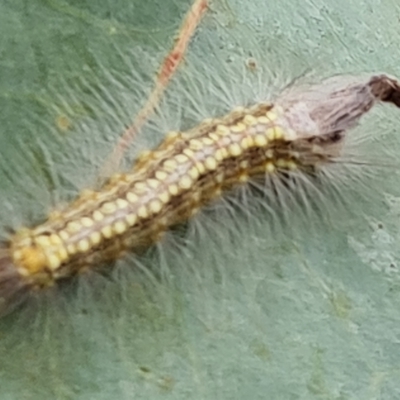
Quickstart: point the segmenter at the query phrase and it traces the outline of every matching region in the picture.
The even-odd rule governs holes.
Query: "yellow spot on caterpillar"
[[[100,209],[105,214],[112,214],[116,212],[116,206],[115,204],[111,202],[107,202],[102,205]]]
[[[160,181],[155,179],[149,179],[148,178],[147,183],[151,188],[156,189],[160,186]]]
[[[82,226],[87,227],[92,227],[94,225],[94,221],[92,219],[87,217],[82,217],[84,218],[81,218],[80,222]]]
[[[285,132],[283,131],[281,127],[277,126],[275,126],[274,133],[274,138],[276,139],[280,139],[284,138],[285,134]]]
[[[110,226],[107,225],[107,226],[102,227],[100,231],[103,236],[103,237],[107,238],[111,238],[113,236],[113,232]]]
[[[56,270],[61,264],[61,260],[54,254],[52,254],[47,257],[47,261],[48,267],[52,270]]]
[[[59,219],[64,216],[63,215],[60,211],[56,210],[53,210],[49,212],[48,216],[49,220],[55,220]]]
[[[258,123],[257,119],[253,116],[249,114],[245,116],[243,120],[243,123],[248,126],[253,126],[257,124],[259,124]]]
[[[146,207],[142,205],[141,208],[140,206],[137,213],[140,218],[147,218],[149,216],[147,211]]]
[[[266,125],[271,123],[270,119],[265,116],[261,116],[256,119],[258,119],[258,123],[261,124]]]
[[[289,170],[293,170],[297,169],[297,165],[294,161],[290,160],[288,161],[287,162],[287,167]]]
[[[95,197],[99,194],[98,193],[92,190],[88,189],[83,189],[78,199],[79,200],[87,201],[86,200],[97,198]]]
[[[200,175],[204,174],[206,172],[206,168],[204,164],[204,163],[199,161],[195,163],[195,167],[196,167]]]
[[[205,167],[209,170],[211,171],[216,169],[217,167],[217,163],[215,159],[215,158],[211,157],[207,157],[204,163]]]
[[[215,133],[220,136],[226,136],[230,134],[230,130],[227,126],[223,125],[218,125],[216,129]]]
[[[35,238],[35,242],[39,245],[43,247],[50,247],[51,245],[51,244],[50,240],[48,236],[39,236]]]
[[[180,179],[178,184],[180,188],[185,189],[189,189],[191,187],[192,183],[192,181],[188,175],[185,175]]]
[[[234,125],[230,128],[231,132],[236,133],[241,133],[245,131],[246,129],[246,125],[240,122],[235,125]]]
[[[248,148],[252,147],[254,142],[252,138],[248,137],[244,137],[240,142],[240,145],[243,150],[247,150]]]
[[[148,189],[147,185],[143,182],[137,182],[136,184],[135,182],[134,189],[135,191],[140,194],[145,193]]]
[[[19,262],[17,261],[21,260],[22,256],[22,250],[18,249],[20,250],[15,250],[13,253],[13,258],[14,262]]]
[[[168,186],[168,190],[171,195],[174,196],[178,194],[179,190],[178,186],[176,184],[172,184]]]
[[[155,172],[155,176],[157,180],[158,179],[161,182],[165,181],[167,179],[168,175],[165,171],[161,171],[159,170]]]
[[[63,230],[59,232],[60,239],[61,238],[63,241],[67,241],[68,240],[70,236],[67,232],[68,231]]]
[[[185,155],[181,154],[179,154],[175,156],[175,160],[180,164],[186,163],[188,160],[188,159]]]
[[[114,223],[113,227],[114,231],[118,234],[121,234],[125,232],[128,228],[129,227],[125,224],[126,223],[122,221],[118,221]]]
[[[249,177],[247,173],[242,173],[241,175],[240,173],[238,180],[243,183],[248,181]]]
[[[208,134],[210,135],[209,136],[213,141],[214,143],[219,141],[220,137],[216,134],[212,132]]]
[[[271,110],[266,113],[266,117],[271,121],[273,121],[277,119],[277,113]],[[275,110],[279,112],[279,111],[276,106],[275,109]]]
[[[78,251],[84,253],[82,252],[87,252],[90,248],[90,244],[88,240],[86,239],[82,239],[77,243],[77,247]]]
[[[73,222],[69,222],[66,227],[68,231],[72,234],[80,232],[81,228],[81,224],[76,221],[71,221]]]
[[[164,161],[163,166],[167,171],[173,172],[177,169],[178,165],[176,161],[172,159],[167,159],[169,160]]]
[[[272,159],[274,156],[274,154],[272,150],[270,149],[269,149],[265,151],[265,156],[270,159]]]
[[[216,134],[220,136],[226,136],[230,135],[231,131],[227,126],[223,125],[217,125],[217,129],[215,131]]]
[[[68,257],[68,255],[67,251],[64,246],[59,246],[57,250],[57,254],[61,261],[65,261]]]
[[[191,149],[187,148],[183,150],[183,152],[188,158],[193,159],[195,156],[195,154]]]
[[[18,264],[28,271],[29,275],[37,272],[42,270],[46,266],[47,260],[44,252],[40,248],[34,247],[29,247],[21,249],[21,257]]]
[[[170,200],[170,196],[168,192],[166,191],[164,192],[162,192],[158,197],[162,203],[163,202],[165,204]]]
[[[154,213],[158,213],[162,208],[162,203],[157,199],[155,199],[151,201],[149,205],[150,212],[156,214]]]
[[[126,180],[126,176],[127,175],[118,173],[119,174],[113,174],[115,175],[111,176],[107,183],[109,184],[107,185],[114,185],[119,183],[125,180]]]
[[[51,234],[49,237],[51,244],[57,246],[57,245],[61,245],[63,242],[59,235],[55,234]]]
[[[201,141],[204,147],[205,146],[210,146],[214,144],[214,141],[208,137],[204,137]]]
[[[98,222],[102,221],[104,219],[104,215],[99,211],[97,210],[93,212],[93,219]]]
[[[98,231],[94,231],[89,235],[89,239],[92,244],[92,245],[96,245],[100,243],[101,241],[101,235]]]
[[[198,213],[200,208],[198,207],[193,207],[191,211],[190,210],[190,215],[191,217],[197,214]]]
[[[232,114],[241,114],[245,113],[246,109],[246,108],[242,106],[238,106],[236,107],[232,110]]]
[[[275,139],[275,127],[273,128],[269,128],[265,131],[265,135],[269,141],[271,141]]]
[[[201,125],[203,125],[207,126],[214,123],[215,119],[213,118],[206,118],[202,121]]]
[[[128,200],[127,202],[125,199],[119,198],[116,200],[116,204],[119,209],[123,209],[129,206]]]
[[[135,194],[131,192],[128,192],[126,196],[127,200],[132,204],[135,204],[138,200],[138,196]]]
[[[242,160],[239,164],[239,166],[243,169],[248,169],[249,165],[249,162],[246,160]]]
[[[231,156],[240,156],[238,155],[242,154],[242,150],[238,143],[232,143],[228,148],[228,152],[229,152]]]
[[[273,173],[275,171],[275,167],[273,163],[271,162],[267,162],[265,165],[265,171],[269,173]]]
[[[223,159],[225,159],[229,157],[229,154],[226,148],[224,147],[220,148],[220,149]]]
[[[136,160],[137,163],[141,164],[151,159],[151,156],[152,152],[148,150],[144,150],[146,151],[142,151],[138,156]]]
[[[281,158],[281,159],[276,160],[275,165],[277,166],[275,167],[282,168],[287,168],[287,160]]]
[[[132,213],[126,216],[126,220],[129,225],[132,226],[136,223],[137,219],[137,218],[136,214]]]
[[[169,143],[167,144],[174,142],[180,135],[181,134],[177,131],[169,131],[165,136],[164,142]]]
[[[215,181],[218,183],[222,183],[224,180],[224,174],[222,173],[220,173],[215,176]]]
[[[67,251],[69,255],[72,255],[76,254],[77,250],[75,245],[73,244],[68,244],[66,248]]]
[[[254,137],[254,142],[256,146],[263,147],[267,145],[268,141],[265,135],[259,134]]]
[[[220,149],[219,149],[215,151],[214,156],[217,161],[220,162],[224,159],[224,152]]]
[[[195,139],[191,139],[189,143],[190,149],[198,151],[198,150],[202,150],[204,147],[203,143],[199,140]]]
[[[201,192],[199,191],[193,191],[191,194],[191,199],[193,202],[194,203],[199,203],[201,199]]]
[[[199,176],[199,172],[197,168],[195,167],[191,168],[188,172],[189,176],[194,180],[196,180]]]

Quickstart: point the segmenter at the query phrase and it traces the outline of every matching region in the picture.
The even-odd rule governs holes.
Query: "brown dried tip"
[[[378,76],[374,76],[370,79],[369,84],[370,89],[375,98],[381,101],[391,103],[400,108],[400,83],[396,80],[389,77],[385,75],[380,75]]]
[[[28,287],[19,274],[14,265],[11,257],[8,251],[2,248],[0,251],[0,317],[9,313],[26,300],[28,292]]]

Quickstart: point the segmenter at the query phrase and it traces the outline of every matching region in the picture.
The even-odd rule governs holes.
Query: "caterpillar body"
[[[0,251],[0,314],[6,314],[23,301],[31,291],[55,284],[58,280],[71,277],[83,270],[117,259],[127,251],[137,251],[154,243],[168,229],[187,220],[204,205],[234,187],[253,179],[261,179],[272,174],[290,175],[294,170],[305,174],[318,173],[319,167],[333,163],[339,158],[348,132],[377,101],[391,102],[400,108],[400,86],[397,81],[383,75],[349,83],[339,80],[333,85],[327,82],[283,95],[273,103],[260,103],[248,108],[236,109],[224,117],[205,121],[187,132],[170,132],[158,147],[139,156],[131,171],[113,176],[100,191],[87,191],[61,212],[52,214],[45,222],[35,227],[23,229],[12,235]]]

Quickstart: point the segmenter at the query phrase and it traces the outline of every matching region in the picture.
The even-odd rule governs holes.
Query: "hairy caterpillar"
[[[275,174],[289,177],[295,170],[307,174],[317,174],[321,167],[337,162],[349,131],[377,101],[389,102],[400,108],[400,86],[396,80],[381,75],[349,83],[338,79],[282,95],[273,103],[261,103],[248,108],[238,109],[221,118],[208,120],[186,132],[170,132],[156,149],[142,154],[130,172],[113,176],[101,191],[85,193],[63,211],[53,215],[42,224],[31,229],[24,229],[12,236],[0,252],[0,312],[4,315],[21,302],[31,290],[53,285],[60,279],[71,277],[80,271],[120,257],[127,250],[136,251],[155,242],[164,231],[188,219],[202,206],[226,191],[251,179],[264,179],[268,184],[268,177]]]

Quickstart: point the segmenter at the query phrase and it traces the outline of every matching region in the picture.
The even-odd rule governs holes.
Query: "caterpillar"
[[[0,314],[5,315],[26,299],[31,291],[54,285],[60,280],[72,277],[82,271],[115,260],[128,251],[138,252],[156,242],[165,231],[189,219],[205,204],[251,179],[267,181],[268,176],[279,175],[290,177],[294,170],[306,174],[317,174],[321,167],[338,162],[349,131],[376,102],[389,102],[400,108],[400,83],[385,75],[377,75],[367,79],[348,82],[339,78],[284,94],[272,103],[265,102],[246,108],[235,109],[224,117],[206,120],[186,132],[169,132],[155,150],[144,152],[137,158],[131,171],[115,175],[98,191],[86,191],[62,211],[50,215],[48,219],[38,226],[22,229],[11,236],[0,252]]]

